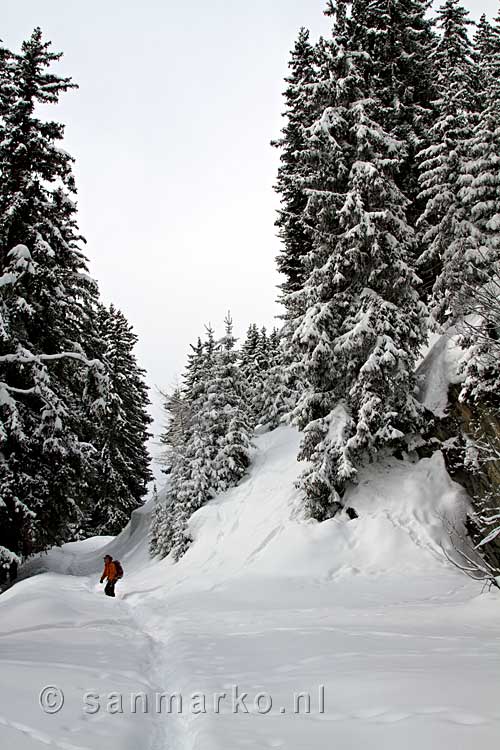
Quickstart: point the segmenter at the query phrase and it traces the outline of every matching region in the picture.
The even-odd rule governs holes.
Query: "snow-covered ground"
[[[31,563],[26,573],[49,571],[20,582],[0,597],[0,739],[4,748],[26,750],[45,745],[70,750],[121,750],[142,747],[154,750],[258,750],[281,747],[291,750],[426,748],[466,750],[492,746],[499,736],[500,598],[496,592],[487,593],[447,563],[440,546],[450,546],[445,529],[460,526],[468,500],[447,475],[440,455],[413,463],[389,459],[366,471],[348,499],[360,516],[353,521],[342,515],[322,524],[303,521],[294,482],[301,468],[295,460],[299,435],[284,427],[256,438],[256,455],[247,479],[203,508],[190,521],[195,542],[180,563],[150,561],[147,552],[148,506],[136,513],[126,530],[114,540],[93,540],[57,549]],[[121,560],[126,571],[116,601],[105,598],[98,582],[103,554],[109,552]],[[58,713],[44,714],[37,701],[41,689],[50,684],[65,692],[65,704]],[[130,693],[146,692],[149,713],[131,712]],[[158,700],[159,693],[182,694],[182,713],[177,713],[179,701]],[[310,694],[310,714],[305,696],[298,700],[299,713],[293,713],[296,693]],[[122,713],[108,712],[120,707],[114,692],[123,696]]]

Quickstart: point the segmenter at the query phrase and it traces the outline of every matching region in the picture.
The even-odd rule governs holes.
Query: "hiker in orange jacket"
[[[115,585],[118,579],[117,569],[114,561],[111,555],[107,554],[104,558],[104,569],[100,581],[101,585],[107,578],[107,582],[104,591],[107,596],[115,597]]]

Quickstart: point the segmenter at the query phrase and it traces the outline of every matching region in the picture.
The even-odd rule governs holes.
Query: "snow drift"
[[[472,748],[494,742],[500,721],[496,698],[500,649],[497,624],[500,601],[495,593],[486,594],[449,564],[441,550],[450,544],[448,529],[462,525],[468,502],[461,488],[449,479],[441,455],[413,462],[388,458],[366,468],[346,499],[360,517],[351,521],[345,513],[321,524],[303,518],[296,482],[302,468],[296,460],[299,435],[289,427],[258,436],[251,470],[239,486],[219,496],[194,514],[189,525],[194,542],[180,562],[150,560],[147,550],[150,504],[133,514],[131,522],[116,539],[94,539],[53,550],[31,562],[23,573],[42,573],[19,583],[0,598],[0,637],[2,673],[9,676],[1,691],[0,730],[15,750],[31,750],[43,743],[70,750],[122,750],[140,745],[155,750],[256,750],[285,747],[289,750],[346,750],[360,747],[420,750],[423,746]],[[126,706],[118,717],[102,709],[95,716],[82,713],[82,694],[92,688],[103,698],[110,690],[179,693],[185,698],[182,713],[131,715]],[[98,583],[103,555],[108,552],[122,561],[126,575],[118,587],[119,600],[106,600]],[[67,697],[63,711],[49,717],[41,712],[35,698],[43,684],[62,684]],[[311,697],[311,712],[293,712],[294,696],[301,691]],[[235,689],[248,695],[245,712],[234,713],[230,698]],[[273,704],[265,715],[258,710],[254,696],[264,691]],[[195,693],[206,697],[205,710],[193,711],[189,698]],[[217,713],[212,709],[214,693],[226,693]],[[317,694],[322,685],[324,700],[322,712]]]

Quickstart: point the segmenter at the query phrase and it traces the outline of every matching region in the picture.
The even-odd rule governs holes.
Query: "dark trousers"
[[[108,580],[106,584],[105,589],[104,591],[106,595],[111,597],[115,597],[115,587],[116,581],[112,581]]]

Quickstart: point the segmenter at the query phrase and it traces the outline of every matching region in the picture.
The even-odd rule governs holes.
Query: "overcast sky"
[[[0,37],[15,50],[38,24],[64,58],[59,70],[72,76],[81,89],[66,94],[51,116],[67,125],[65,147],[76,159],[80,227],[88,241],[87,250],[92,275],[98,279],[104,300],[120,306],[139,335],[138,355],[152,386],[169,387],[182,370],[188,348],[209,321],[220,330],[226,309],[231,309],[238,335],[252,322],[272,326],[277,311],[274,259],[278,249],[274,221],[278,200],[272,189],[279,157],[268,141],[280,134],[283,82],[290,50],[300,25],[309,27],[313,35],[327,32],[329,21],[322,16],[325,0],[56,0],[2,0]],[[472,0],[467,4],[476,19],[483,11],[495,16],[497,4],[494,0]]]

